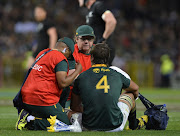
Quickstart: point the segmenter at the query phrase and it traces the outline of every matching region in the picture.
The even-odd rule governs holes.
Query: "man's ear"
[[[75,43],[77,43],[78,37],[76,35],[74,39]]]

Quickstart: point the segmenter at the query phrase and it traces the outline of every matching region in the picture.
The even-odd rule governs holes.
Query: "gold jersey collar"
[[[107,67],[107,65],[105,64],[96,64],[92,65],[92,67]]]

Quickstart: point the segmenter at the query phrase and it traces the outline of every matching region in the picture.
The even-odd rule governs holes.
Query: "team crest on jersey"
[[[94,73],[99,73],[100,71],[100,69],[98,68],[96,68],[94,69],[93,70]]]
[[[88,17],[93,17],[93,12],[91,10],[88,15]]]
[[[93,11],[90,11],[88,15],[86,15],[86,22],[88,25],[89,21],[89,18],[93,17]]]

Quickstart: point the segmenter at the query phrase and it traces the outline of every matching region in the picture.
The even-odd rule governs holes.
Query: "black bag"
[[[169,118],[167,114],[167,111],[166,104],[162,105],[155,105],[143,96],[140,93],[139,96],[140,99],[147,109],[144,113],[144,115],[148,115],[148,122],[146,124],[146,129],[149,130],[165,130],[167,126]]]
[[[151,130],[151,129],[156,130],[165,130],[167,126],[169,118],[167,114],[167,111],[165,103],[164,105],[155,105],[154,107],[147,109],[144,113],[144,115],[148,115],[148,121],[146,125],[146,129]]]
[[[18,111],[18,115],[20,113],[23,108],[23,101],[22,100],[21,89],[16,95],[13,100],[14,108],[15,106]]]
[[[64,88],[59,101],[60,105],[64,108],[67,108],[65,106],[70,93],[70,87],[69,86]]]
[[[13,100],[13,101],[14,108],[15,106],[18,111],[18,115],[20,113],[23,108],[23,104],[21,92],[21,89],[25,82],[32,68],[30,68],[27,73],[24,80],[22,85],[19,91],[16,95]]]

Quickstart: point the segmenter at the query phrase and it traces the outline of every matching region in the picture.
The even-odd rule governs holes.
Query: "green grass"
[[[1,88],[0,91],[0,136],[30,136],[47,136],[45,135],[57,136],[61,135],[66,136],[75,136],[79,135],[86,136],[110,136],[108,135],[115,136],[120,136],[118,135],[128,136],[176,136],[180,135],[180,106],[180,90],[164,89],[144,88],[140,89],[140,92],[150,100],[156,104],[167,104],[168,114],[170,118],[169,120],[167,129],[164,131],[143,130],[131,131],[125,131],[113,133],[99,132],[92,132],[72,133],[68,132],[54,133],[49,133],[45,131],[26,131],[28,130],[20,131],[16,131],[15,128],[15,124],[18,116],[17,115],[17,111],[12,105],[12,100],[15,95],[19,89],[20,88]],[[137,100],[137,116],[141,116],[145,110],[145,108],[140,101],[141,100]]]

